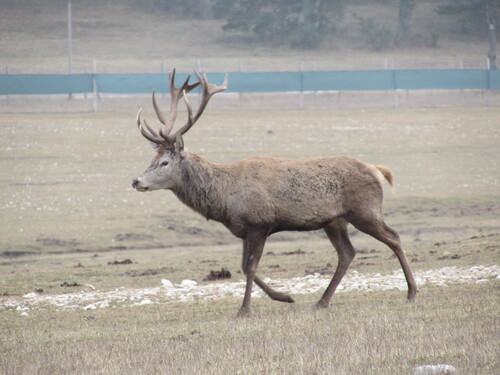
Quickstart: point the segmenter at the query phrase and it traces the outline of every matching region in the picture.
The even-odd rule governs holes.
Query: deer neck
[[[181,183],[172,190],[177,197],[186,205],[202,215],[208,220],[212,219],[218,221],[223,222],[227,212],[226,205],[222,191],[226,188],[228,179],[225,178],[226,172],[222,166],[209,162],[195,154],[189,153],[185,158],[182,165],[182,174]]]

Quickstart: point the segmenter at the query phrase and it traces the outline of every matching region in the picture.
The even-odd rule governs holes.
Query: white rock
[[[109,300],[104,300],[100,302],[99,301],[98,306],[100,308],[106,308],[110,306]]]
[[[477,284],[487,283],[489,281],[486,279],[480,279],[476,281],[476,285]]]
[[[197,282],[193,280],[183,280],[180,285],[183,287],[197,286]]]
[[[25,311],[21,313],[20,316],[26,317],[30,316],[28,312]]]
[[[84,310],[93,310],[97,309],[97,306],[94,304],[90,304],[86,306],[85,305]]]
[[[35,298],[39,295],[37,293],[31,292],[33,293],[28,293],[24,295],[23,294],[23,298]]]
[[[170,280],[166,279],[162,279],[161,282],[161,284],[165,287],[173,287],[174,285]]]
[[[456,370],[454,366],[445,364],[441,364],[437,365],[425,365],[419,366],[414,369],[414,375],[442,375],[453,374]]]

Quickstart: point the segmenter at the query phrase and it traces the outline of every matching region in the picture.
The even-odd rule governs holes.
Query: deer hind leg
[[[257,276],[255,276],[254,280],[257,285],[272,299],[280,302],[293,303],[295,302],[293,298],[289,295],[285,293],[279,292],[272,288],[263,281]]]
[[[348,220],[359,230],[370,235],[385,244],[393,250],[401,265],[407,282],[408,287],[407,302],[413,302],[416,298],[418,288],[410,267],[409,262],[403,249],[399,235],[397,232],[385,224],[381,215],[376,216],[370,219],[363,217],[350,217]]]
[[[336,289],[340,283],[352,261],[356,253],[354,248],[352,245],[348,236],[347,228],[348,222],[342,219],[338,219],[324,227],[325,232],[338,253],[338,263],[337,268],[331,281],[320,300],[317,302],[316,307],[321,308],[327,307]]]

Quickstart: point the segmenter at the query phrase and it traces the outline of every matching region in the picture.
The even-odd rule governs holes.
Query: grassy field
[[[460,375],[496,375],[500,364],[498,357],[498,287],[491,283],[471,286],[427,289],[422,292],[418,303],[411,305],[402,303],[400,292],[348,293],[336,296],[334,305],[328,310],[313,312],[311,305],[315,296],[308,296],[292,306],[272,303],[264,299],[255,299],[253,315],[249,318],[235,320],[232,306],[238,302],[233,299],[166,306],[153,306],[85,311],[64,311],[40,310],[27,319],[13,312],[0,313],[2,355],[0,359],[0,372],[4,374],[296,374],[370,374],[391,375],[412,374],[415,365],[444,363],[452,364]]]
[[[163,62],[166,70],[176,67],[181,70],[191,70],[199,61],[208,71],[298,70],[302,61],[304,69],[377,69],[454,68],[459,67],[461,58],[464,68],[485,68],[488,49],[487,38],[470,37],[456,32],[458,26],[454,19],[440,16],[435,13],[436,2],[432,0],[419,1],[413,12],[413,33],[427,39],[434,32],[439,38],[437,49],[420,45],[393,47],[383,51],[374,51],[361,37],[351,12],[366,18],[371,17],[393,31],[397,30],[398,0],[378,1],[350,1],[343,22],[337,23],[338,34],[319,51],[304,51],[243,43],[227,34],[221,28],[225,20],[206,20],[184,19],[155,11],[151,0],[138,2],[117,0],[73,2],[73,73],[90,72],[96,58],[98,73],[114,73],[159,72]],[[64,73],[68,72],[67,43],[67,0],[42,1],[38,0],[2,0],[0,18],[0,68],[8,66],[11,73]]]
[[[415,306],[404,304],[404,292],[345,293],[334,297],[330,310],[314,313],[311,307],[317,295],[300,296],[295,306],[277,304],[267,299],[254,299],[254,314],[248,319],[232,320],[241,300],[232,297],[213,301],[85,311],[59,311],[52,307],[31,311],[28,318],[13,310],[0,311],[0,374],[48,373],[122,374],[153,373],[213,373],[396,374],[409,373],[416,364],[449,363],[460,369],[460,374],[495,374],[498,367],[498,282],[483,284],[423,289]],[[130,182],[146,168],[154,152],[136,130],[133,113],[110,114],[0,114],[0,300],[39,290],[43,295],[83,291],[89,283],[98,290],[157,286],[163,277],[176,283],[189,278],[199,282],[212,270],[227,267],[238,281],[241,246],[219,223],[207,222],[184,206],[169,192],[139,193],[131,189]],[[349,154],[365,161],[391,166],[396,178],[395,190],[386,189],[386,222],[399,232],[415,271],[444,267],[498,264],[500,239],[499,172],[499,108],[442,109],[364,110],[261,112],[208,112],[184,139],[189,150],[216,162],[229,162],[256,155],[292,158]],[[322,232],[277,234],[270,238],[260,268],[261,276],[275,278],[300,276],[323,269],[337,258]],[[390,250],[367,236],[352,232],[353,243],[360,251],[352,266],[360,272],[389,272],[400,269]],[[148,100],[144,104],[147,118],[154,119]],[[133,264],[108,265],[129,258]],[[299,249],[306,254],[281,255]],[[60,286],[65,282],[79,284],[75,287]]]

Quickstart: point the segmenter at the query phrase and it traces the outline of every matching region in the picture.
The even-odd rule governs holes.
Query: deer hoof
[[[241,308],[238,312],[236,316],[236,318],[244,318],[249,316],[250,314],[250,309],[248,308]]]
[[[329,303],[322,299],[321,299],[316,303],[315,308],[318,309],[323,309],[328,307],[329,305]]]
[[[416,299],[416,296],[408,296],[406,302],[409,303],[415,303]]]
[[[417,290],[415,291],[409,291],[407,295],[407,303],[414,303],[416,300],[417,294],[419,291]]]
[[[293,298],[290,295],[282,293],[277,293],[271,297],[273,299],[280,302],[290,303],[294,303],[295,302]]]

